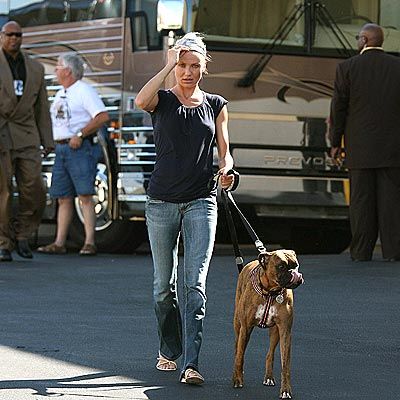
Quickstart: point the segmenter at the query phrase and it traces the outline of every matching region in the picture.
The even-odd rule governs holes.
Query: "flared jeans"
[[[206,308],[206,281],[214,244],[217,221],[217,205],[215,196],[211,196],[184,203],[172,203],[150,198],[146,201],[146,218],[154,268],[153,294],[160,342],[159,354],[170,360],[175,360],[182,355],[182,372],[189,367],[198,369],[198,362],[203,334],[203,324]],[[178,245],[181,234],[184,250],[182,309],[179,304],[177,290]]]

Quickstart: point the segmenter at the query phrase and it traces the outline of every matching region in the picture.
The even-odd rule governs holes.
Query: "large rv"
[[[63,53],[78,52],[88,65],[85,79],[98,90],[112,117],[111,124],[97,136],[103,150],[103,157],[98,167],[96,204],[97,222],[97,241],[100,248],[109,251],[133,249],[145,240],[144,207],[147,184],[154,164],[154,149],[150,116],[134,108],[135,96],[145,82],[164,66],[166,50],[186,31],[203,32],[212,61],[201,85],[204,90],[220,94],[228,99],[230,140],[236,168],[242,176],[235,199],[264,242],[288,246],[300,252],[340,252],[348,246],[350,238],[348,215],[348,184],[345,164],[338,164],[329,157],[329,112],[336,64],[356,52],[355,36],[364,23],[373,22],[383,25],[386,36],[385,50],[397,54],[400,49],[400,2],[396,0],[142,0],[0,0],[0,17],[2,21],[15,20],[23,27],[25,51],[45,65],[49,101],[59,87],[55,79],[54,68],[58,56]],[[80,207],[77,201],[75,219],[70,233],[72,239],[80,242],[83,234]],[[43,160],[43,177],[49,187],[54,155]],[[57,206],[49,198],[45,218],[54,220]],[[224,237],[224,222],[222,218],[219,226]],[[172,86],[173,77],[165,83]]]

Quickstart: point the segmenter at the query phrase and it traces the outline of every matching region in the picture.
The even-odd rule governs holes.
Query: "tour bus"
[[[341,252],[348,246],[350,238],[348,214],[349,188],[345,163],[329,158],[329,111],[336,65],[342,60],[356,54],[356,35],[363,24],[370,22],[379,23],[385,31],[385,50],[398,55],[400,46],[400,1],[393,0],[147,0],[0,0],[0,16],[2,25],[6,20],[15,20],[23,27],[23,49],[45,66],[49,102],[59,88],[54,71],[57,58],[62,53],[79,52],[86,64],[85,80],[94,86],[101,96],[111,116],[111,122],[97,137],[104,154],[99,163],[96,184],[97,242],[100,249],[107,251],[133,250],[146,239],[144,207],[147,186],[155,158],[150,115],[135,108],[134,101],[136,93],[165,63],[167,49],[180,36],[189,31],[203,32],[212,60],[200,86],[206,91],[220,94],[228,100],[230,141],[236,169],[241,175],[240,186],[234,194],[237,203],[265,244],[277,244],[303,252]],[[76,201],[76,215],[70,232],[72,240],[81,243],[83,234],[80,203]],[[49,188],[54,154],[43,160],[43,177]],[[45,219],[55,220],[56,204],[48,197]],[[222,217],[219,223],[220,238],[228,237]],[[173,74],[166,81],[167,88],[173,85]]]

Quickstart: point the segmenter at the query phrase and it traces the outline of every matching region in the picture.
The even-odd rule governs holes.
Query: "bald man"
[[[378,234],[380,235],[383,257],[390,261],[400,261],[400,58],[385,53],[383,49],[384,34],[382,28],[375,24],[366,24],[356,36],[359,54],[339,64],[337,68],[334,92],[331,108],[331,119],[332,123],[331,138],[331,157],[338,157],[343,136],[345,143],[346,164],[349,170],[350,182],[350,218],[352,234],[350,253],[353,261],[371,261]]]
[[[25,258],[32,258],[32,253],[29,247],[28,240],[39,225],[45,204],[45,190],[41,174],[41,145],[49,152],[54,146],[52,136],[52,129],[44,77],[44,67],[39,63],[31,59],[20,50],[22,42],[22,30],[18,23],[11,21],[2,26],[0,37],[1,42],[0,59],[0,262],[12,261],[11,251],[16,248],[19,255]],[[13,195],[12,179],[14,175],[18,189],[18,206],[17,213],[13,215],[11,203]]]

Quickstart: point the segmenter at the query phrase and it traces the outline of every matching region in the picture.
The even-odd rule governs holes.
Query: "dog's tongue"
[[[290,284],[300,284],[304,283],[304,280],[302,274],[296,270],[291,270],[292,278],[290,282]]]

